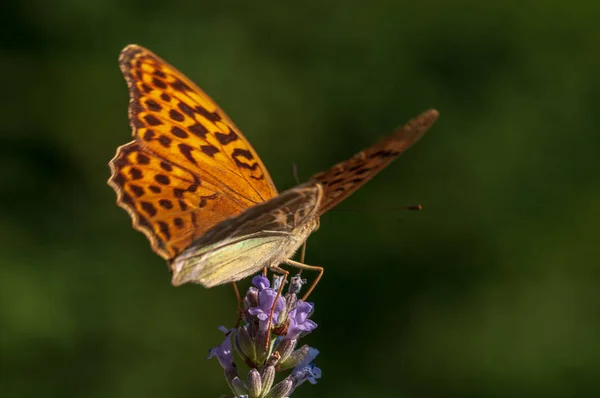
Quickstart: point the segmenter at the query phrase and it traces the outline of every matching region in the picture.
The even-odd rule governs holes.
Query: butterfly
[[[108,183],[117,193],[117,204],[126,210],[133,220],[133,227],[147,236],[154,252],[168,261],[172,274],[172,284],[176,286],[189,282],[209,287],[237,281],[266,268],[281,271],[279,263],[320,271],[317,281],[323,273],[322,267],[310,266],[290,259],[319,224],[319,217],[346,198],[422,137],[439,116],[436,110],[428,110],[380,141],[349,159],[313,176],[306,182],[279,194],[264,164],[243,134],[215,102],[182,73],[150,51],[138,45],[128,45],[120,53],[119,64],[129,89],[129,118],[134,140],[118,148],[115,156],[110,162],[111,176]]]

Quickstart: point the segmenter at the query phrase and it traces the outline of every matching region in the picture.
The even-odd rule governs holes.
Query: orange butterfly
[[[199,283],[207,287],[237,281],[266,267],[284,273],[279,264],[283,263],[301,268],[318,270],[321,278],[323,269],[292,261],[291,257],[317,227],[319,216],[339,203],[385,167],[420,138],[438,118],[437,110],[428,110],[389,136],[351,158],[311,177],[308,182],[286,191],[279,195],[264,165],[250,144],[231,120],[205,93],[179,71],[145,48],[131,44],[121,52],[119,63],[128,85],[130,94],[129,117],[134,140],[120,147],[110,164],[112,174],[108,182],[117,194],[117,204],[125,209],[133,219],[133,226],[147,236],[154,251],[168,261],[172,272],[172,284],[178,285],[188,282]]]

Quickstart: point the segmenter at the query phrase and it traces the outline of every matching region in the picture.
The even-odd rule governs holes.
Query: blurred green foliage
[[[217,362],[204,359],[208,349],[222,340],[216,326],[234,324],[236,307],[232,288],[170,287],[166,263],[152,252],[145,237],[132,229],[128,215],[115,205],[115,194],[106,184],[109,162],[117,146],[128,141],[127,92],[116,61],[120,49],[130,43],[143,44],[186,73],[224,108],[261,154],[280,190],[295,185],[290,166],[296,162],[303,178],[346,158],[430,106],[439,109],[442,117],[422,141],[348,200],[321,220],[321,229],[309,239],[307,263],[326,267],[325,276],[313,295],[319,327],[306,342],[322,350],[316,362],[324,371],[319,385],[303,387],[293,397],[354,397],[377,396],[420,397],[588,397],[600,395],[600,282],[598,233],[600,229],[599,127],[600,83],[600,3],[596,1],[367,1],[242,2],[222,1],[9,0],[1,5],[0,67],[4,92],[1,109],[0,261],[0,396],[7,397],[215,397],[228,391]],[[425,207],[420,214],[397,209],[418,202]]]

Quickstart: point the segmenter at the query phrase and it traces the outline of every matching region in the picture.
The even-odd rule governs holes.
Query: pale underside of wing
[[[246,211],[215,226],[203,236],[196,240],[172,262],[171,267],[173,273],[172,282],[176,286],[187,282],[198,283],[208,287],[238,280],[257,272],[263,268],[275,266],[291,257],[318,224],[318,212],[323,195],[323,189],[320,183],[307,183],[291,189],[268,201],[254,206]]]
[[[346,198],[378,173],[396,158],[421,138],[437,119],[439,114],[436,110],[431,109],[411,120],[392,134],[366,149],[358,153],[348,160],[337,164],[326,171],[314,175],[309,179],[323,184],[324,194],[319,211],[320,215],[329,210]]]
[[[117,203],[131,215],[134,227],[149,237],[153,250],[167,260],[174,258],[195,239],[223,220],[240,213],[247,208],[275,197],[277,192],[269,174],[256,152],[228,116],[197,86],[173,67],[145,48],[131,44],[123,50],[119,59],[120,66],[128,85],[130,97],[129,115],[134,141],[120,147],[110,164],[112,174],[109,183],[117,193]]]

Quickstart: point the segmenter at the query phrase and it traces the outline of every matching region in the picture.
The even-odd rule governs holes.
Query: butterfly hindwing
[[[173,272],[172,283],[178,285],[188,282],[201,283],[205,288],[241,279],[266,267],[277,265],[290,257],[306,239],[318,223],[318,212],[323,195],[323,187],[317,183],[308,183],[293,188],[266,202],[256,205],[237,216],[220,223],[203,236],[195,241],[171,263],[171,268]]]
[[[437,119],[439,113],[435,110],[429,110],[411,120],[392,134],[366,149],[358,153],[348,160],[339,163],[325,171],[312,176],[310,180],[322,183],[324,190],[324,196],[319,213],[323,214],[342,201],[373,177],[407,149],[419,140]]]

